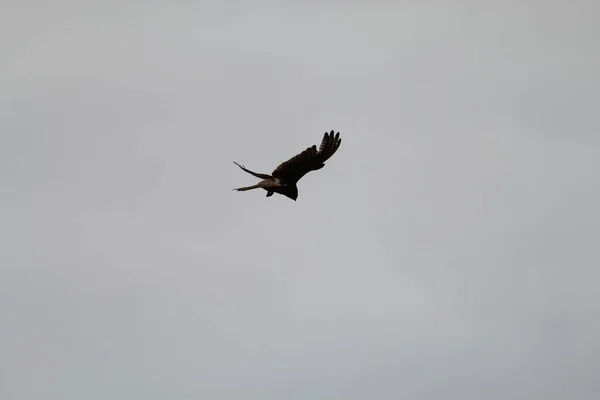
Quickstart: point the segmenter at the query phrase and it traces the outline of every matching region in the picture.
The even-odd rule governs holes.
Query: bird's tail
[[[240,191],[245,191],[254,189],[262,187],[258,184],[250,186],[244,187],[242,187],[233,189],[233,190]]]

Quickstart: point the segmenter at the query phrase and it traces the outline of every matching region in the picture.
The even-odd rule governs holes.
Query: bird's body
[[[243,191],[261,188],[267,191],[267,198],[276,193],[283,195],[291,199],[296,200],[298,196],[297,182],[308,172],[318,170],[324,167],[324,162],[332,156],[337,150],[342,142],[339,136],[339,131],[334,137],[334,131],[325,134],[318,151],[315,144],[304,151],[279,165],[272,173],[272,175],[256,173],[247,169],[243,166],[234,161],[242,170],[258,178],[263,179],[258,183],[251,186],[233,189],[239,191]]]

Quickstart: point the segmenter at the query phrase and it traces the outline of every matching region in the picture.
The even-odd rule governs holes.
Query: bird
[[[269,197],[276,193],[283,195],[297,202],[298,194],[297,182],[305,175],[309,172],[319,170],[325,166],[325,161],[329,159],[338,149],[341,143],[340,133],[338,132],[334,135],[334,130],[325,133],[318,150],[315,144],[293,157],[279,165],[270,175],[253,172],[235,161],[233,162],[244,171],[262,180],[255,185],[237,188],[232,190],[239,191],[245,191],[262,188],[267,192],[266,197]]]

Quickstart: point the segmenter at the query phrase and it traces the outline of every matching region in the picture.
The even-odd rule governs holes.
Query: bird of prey
[[[239,191],[244,191],[261,188],[267,191],[266,197],[269,197],[276,193],[283,195],[295,201],[297,200],[298,194],[297,182],[308,172],[318,170],[324,167],[324,162],[330,158],[337,150],[342,142],[339,136],[339,131],[335,136],[333,130],[329,133],[325,133],[318,151],[316,145],[308,148],[299,154],[282,163],[273,171],[271,175],[256,173],[247,169],[243,166],[234,161],[234,163],[244,171],[262,180],[255,185],[233,189]]]

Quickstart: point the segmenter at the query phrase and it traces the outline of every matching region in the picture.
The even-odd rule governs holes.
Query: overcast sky
[[[600,178],[600,6],[593,1],[394,1],[221,2],[8,0],[0,16],[0,394],[2,400],[209,399],[528,399],[597,399],[600,392]],[[256,171],[270,173],[279,163],[321,140],[324,131],[340,131],[344,143],[324,168],[300,180],[298,202],[262,191],[235,192],[230,189],[257,181],[234,166],[233,159]]]

